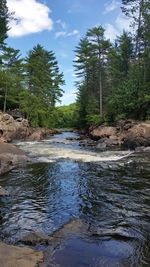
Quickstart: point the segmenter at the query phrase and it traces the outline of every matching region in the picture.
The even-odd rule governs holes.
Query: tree
[[[6,0],[1,0],[0,3],[0,48],[4,43],[4,42],[7,37],[7,32],[9,29],[9,28],[8,24],[10,15],[8,11]]]
[[[20,56],[20,51],[12,48],[10,47],[3,47],[3,54],[1,55],[1,59],[2,61],[0,67],[0,78],[1,76],[0,83],[0,97],[1,101],[0,104],[0,108],[4,110],[5,113],[7,107],[11,109],[20,107],[19,106],[19,96],[20,92],[24,89],[24,67],[23,60]]]
[[[107,40],[105,40],[104,33],[105,31],[103,27],[99,26],[100,27],[95,27],[89,30],[88,29],[87,35],[90,39],[91,44],[95,55],[97,59],[98,66],[99,72],[99,103],[100,115],[102,118],[103,114],[103,83],[104,77],[103,79],[104,71],[104,65],[106,64],[107,58],[108,50],[110,47],[110,42]]]
[[[56,102],[60,101],[63,91],[61,87],[64,83],[63,74],[59,70],[58,63],[53,52],[46,50],[39,44],[29,51],[28,56],[25,63],[25,84],[26,88],[20,95],[20,106],[22,111],[26,113],[27,117],[33,126],[35,127],[39,126],[44,127],[51,127],[50,122],[51,124],[51,115],[55,109]]]
[[[56,60],[54,53],[51,51],[46,51],[42,46],[38,45],[37,45],[30,51],[26,60],[27,79],[28,83],[28,88],[30,92],[31,93],[38,97],[48,106],[54,106],[57,100],[58,102],[59,100],[62,95],[63,91],[60,86],[64,84],[63,75],[59,70],[57,61]]]
[[[108,67],[107,72],[108,70],[109,84],[110,89],[111,87],[111,92],[113,92],[116,87],[128,77],[133,56],[133,46],[132,39],[130,34],[124,31],[122,35],[117,38],[115,42],[115,45],[111,47],[110,51],[109,49],[108,60]]]

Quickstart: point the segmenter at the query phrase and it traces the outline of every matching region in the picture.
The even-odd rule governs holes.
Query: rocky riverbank
[[[23,118],[19,118],[15,120],[12,116],[6,113],[4,113],[0,112],[0,139],[1,141],[10,142],[16,140],[24,140],[35,141],[41,140],[50,134],[52,135],[58,133],[58,131],[52,129],[38,128],[34,128],[30,126],[28,120]]]
[[[58,133],[58,130],[39,128],[34,128],[30,126],[28,120],[27,120],[23,118],[19,118],[15,120],[12,116],[6,113],[0,112],[0,175],[5,173],[9,171],[19,164],[25,163],[29,160],[28,159],[24,152],[19,149],[13,145],[11,144],[7,144],[15,140],[37,141],[41,140],[47,136],[48,135],[52,135]]]
[[[103,150],[117,148],[121,148],[142,150],[149,151],[150,149],[150,122],[141,122],[129,120],[125,121],[121,121],[119,122],[114,126],[107,126],[103,125],[98,127],[91,127],[86,137],[82,135],[81,139],[84,139],[79,143],[82,145],[87,145],[96,146],[98,149]]]

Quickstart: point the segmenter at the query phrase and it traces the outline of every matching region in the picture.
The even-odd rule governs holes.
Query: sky
[[[10,22],[10,29],[9,33],[8,44],[12,47],[20,50],[23,56],[26,56],[29,50],[39,43],[46,49],[54,51],[59,64],[60,70],[64,73],[65,85],[63,89],[65,92],[61,104],[66,105],[74,102],[76,97],[76,91],[74,83],[76,79],[73,67],[73,61],[75,57],[74,51],[81,38],[84,37],[88,29],[96,26],[101,25],[106,29],[105,34],[106,38],[112,41],[119,35],[122,33],[123,29],[128,30],[129,28],[129,21],[122,13],[120,8],[121,4],[121,0],[42,0],[7,0],[7,4],[10,12],[14,12],[15,16],[17,20]]]

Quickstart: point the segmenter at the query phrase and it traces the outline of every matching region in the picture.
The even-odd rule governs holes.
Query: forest
[[[100,25],[87,30],[85,36],[81,38],[76,48],[73,48],[75,53],[75,59],[73,63],[76,79],[75,83],[77,94],[76,99],[76,103],[66,106],[58,106],[64,92],[62,87],[65,83],[63,73],[59,70],[59,65],[54,52],[45,48],[38,44],[30,50],[24,59],[21,55],[21,51],[15,49],[7,45],[7,36],[9,28],[9,21],[13,15],[9,13],[6,0],[0,0],[0,110],[4,111],[19,110],[25,114],[33,127],[72,127],[83,128],[104,123],[108,124],[123,119],[150,120],[150,11],[150,2],[147,0],[122,0],[122,12],[131,20],[130,32],[124,31],[113,43],[105,37],[105,29]]]

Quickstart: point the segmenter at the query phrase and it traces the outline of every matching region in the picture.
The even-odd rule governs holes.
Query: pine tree
[[[18,108],[19,106],[19,96],[20,92],[24,89],[24,67],[23,60],[20,56],[20,51],[12,48],[10,47],[3,47],[3,53],[1,57],[2,61],[0,67],[0,100],[1,98],[0,104],[0,108],[4,110],[4,113],[9,107],[9,109]]]
[[[37,46],[33,48],[34,49],[30,51],[26,60],[28,86],[30,93],[32,93],[36,96],[40,98],[47,106],[52,106],[56,103],[55,102],[59,100],[62,95],[62,91],[60,87],[60,86],[64,84],[63,75],[59,70],[57,61],[56,60],[54,53],[51,51],[46,51],[42,46],[38,45]]]
[[[105,31],[103,27],[99,26],[100,27],[95,27],[87,31],[87,37],[89,37],[94,53],[97,59],[97,65],[99,72],[99,107],[100,111],[99,111],[101,118],[103,115],[103,90],[104,85],[103,85],[105,73],[104,75],[104,67],[106,63],[107,59],[108,50],[110,47],[110,42],[107,40],[105,40],[104,33]]]
[[[6,0],[1,0],[0,3],[0,48],[4,43],[4,42],[7,37],[7,32],[9,29],[8,23],[9,21],[10,13],[9,15],[8,10]]]

